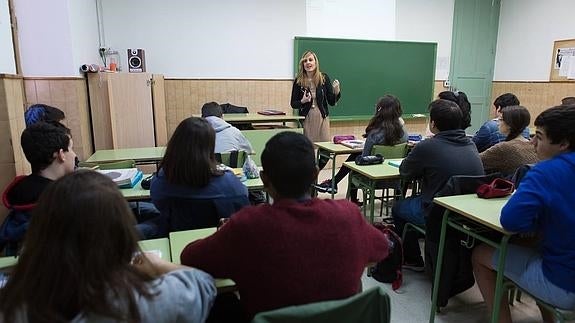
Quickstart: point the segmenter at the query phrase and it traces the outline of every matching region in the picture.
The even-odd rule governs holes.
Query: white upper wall
[[[69,23],[68,0],[53,0],[49,1],[35,0],[19,0],[14,2],[18,26],[19,47],[21,60],[22,72],[23,76],[66,76],[78,74],[73,66],[73,50]]]
[[[503,0],[501,6],[497,50],[495,63],[494,80],[499,81],[549,81],[553,45],[555,40],[575,38],[575,20],[573,16],[575,9],[575,0]]]
[[[70,0],[68,4],[69,6],[68,12],[70,13],[69,19],[69,23],[71,35],[71,39],[73,46],[72,50],[73,62],[72,67],[75,74],[79,74],[79,67],[84,64],[93,63],[102,64],[99,54],[98,34],[96,8],[96,4],[95,0]]]
[[[102,0],[106,46],[118,50],[122,55],[122,66],[126,66],[126,49],[131,48],[141,48],[145,50],[147,72],[160,73],[172,78],[293,78],[293,37],[306,35],[306,0],[242,0],[216,0],[212,1],[188,0],[151,1],[133,0]]]
[[[437,50],[436,72],[435,77],[436,80],[444,80],[448,78],[450,62],[452,33],[454,4],[454,0],[397,0],[396,35],[396,40],[434,42],[438,43]]]
[[[13,46],[11,28],[10,17],[9,13],[8,0],[0,0],[0,74],[16,74],[16,69]]]
[[[313,37],[336,38],[369,39],[372,40],[395,40],[396,21],[395,20],[395,0],[306,0],[307,24],[307,31],[306,36]]]

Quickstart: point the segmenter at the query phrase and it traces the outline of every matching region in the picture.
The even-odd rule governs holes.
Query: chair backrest
[[[218,162],[223,164],[232,168],[241,168],[243,165],[247,157],[247,153],[244,151],[229,151],[231,152],[217,153],[216,152],[215,157]]]
[[[312,303],[303,305],[286,307],[257,314],[252,321],[252,323],[284,323],[293,322],[304,323],[308,322],[319,323],[325,322],[334,323],[362,322],[383,323],[390,322],[390,303],[389,296],[385,293],[381,287],[375,287],[361,293],[345,299]]]
[[[167,204],[167,214],[161,214],[168,219],[169,232],[214,227],[218,225],[221,218],[227,218],[249,203],[246,196],[225,199],[211,198],[179,198],[173,197],[168,199]]]
[[[469,194],[475,193],[477,189],[481,184],[490,183],[496,178],[500,178],[503,177],[501,173],[490,173],[492,174],[471,176],[465,175],[458,175],[450,177],[446,184],[442,188],[435,196],[447,196]]]
[[[208,228],[182,231],[170,232],[169,236],[171,257],[173,263],[180,264],[180,255],[186,245],[196,240],[202,239],[211,235],[216,232],[217,228],[215,227]]]
[[[133,160],[121,160],[123,161],[107,162],[100,163],[94,162],[81,162],[77,165],[80,167],[87,168],[99,167],[97,168],[103,170],[116,169],[121,169],[132,168],[136,167],[135,165],[135,161]]]
[[[374,145],[372,148],[371,154],[374,155],[378,154],[382,155],[386,159],[403,158],[406,156],[408,148],[407,143],[400,143],[402,144],[391,145],[393,146],[383,145]]]

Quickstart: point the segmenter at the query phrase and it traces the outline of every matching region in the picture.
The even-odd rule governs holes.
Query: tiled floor
[[[431,308],[431,280],[423,273],[416,273],[404,269],[404,281],[402,286],[398,291],[394,292],[389,284],[380,283],[364,274],[362,281],[364,290],[381,284],[391,297],[391,322],[411,323],[428,322]],[[440,323],[453,322],[477,323],[482,322],[489,322],[489,314],[485,306],[477,285],[451,299],[446,307],[442,309],[442,313],[438,314],[435,321]],[[512,306],[512,316],[515,322],[527,323],[541,322],[539,311],[533,300],[527,295],[523,294],[520,302]],[[347,186],[347,178],[338,184],[339,189],[336,198],[345,198],[345,193]],[[331,176],[331,170],[322,170],[318,178],[319,182]],[[319,198],[330,198],[329,194],[320,194]]]

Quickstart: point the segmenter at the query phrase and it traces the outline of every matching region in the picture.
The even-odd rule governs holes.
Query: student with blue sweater
[[[501,117],[502,109],[509,106],[516,106],[521,104],[518,99],[513,93],[505,93],[496,98],[496,99],[493,103],[497,117],[484,123],[476,133],[472,139],[480,153],[498,143],[505,141],[506,136],[499,131],[499,118]],[[529,128],[525,128],[522,134],[526,139],[529,139]]]
[[[572,310],[575,306],[575,236],[572,231],[575,226],[575,201],[571,188],[575,179],[575,106],[557,106],[542,112],[534,122],[537,129],[533,142],[538,156],[542,161],[530,170],[515,193],[502,210],[500,220],[502,225],[506,230],[519,233],[528,232],[537,232],[541,238],[536,249],[512,244],[508,248],[504,274],[521,288],[543,301],[559,308]],[[475,276],[480,289],[490,311],[493,307],[496,273],[493,269],[497,267],[498,250],[486,245],[480,245],[473,251],[473,264]],[[499,322],[512,322],[507,301],[502,299]],[[543,319],[547,322],[553,322],[552,314],[542,310]]]
[[[247,189],[232,172],[224,171],[218,168],[214,153],[215,141],[215,131],[206,119],[191,117],[182,121],[175,130],[167,145],[165,154],[160,164],[160,170],[152,180],[150,194],[153,202],[160,211],[162,220],[160,226],[168,231],[177,231],[216,226],[221,218],[227,218],[244,206],[249,205]]]

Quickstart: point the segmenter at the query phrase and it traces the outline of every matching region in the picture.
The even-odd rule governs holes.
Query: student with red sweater
[[[312,144],[305,136],[292,132],[282,132],[271,138],[267,143],[261,157],[263,169],[261,176],[266,190],[274,200],[273,205],[264,204],[241,209],[212,236],[189,244],[181,254],[181,262],[203,270],[217,277],[233,278],[239,289],[242,305],[248,320],[256,313],[282,307],[326,300],[346,298],[358,292],[362,272],[368,263],[380,261],[388,255],[388,242],[384,235],[366,222],[355,205],[346,200],[323,200],[309,197],[308,192],[318,173]]]

